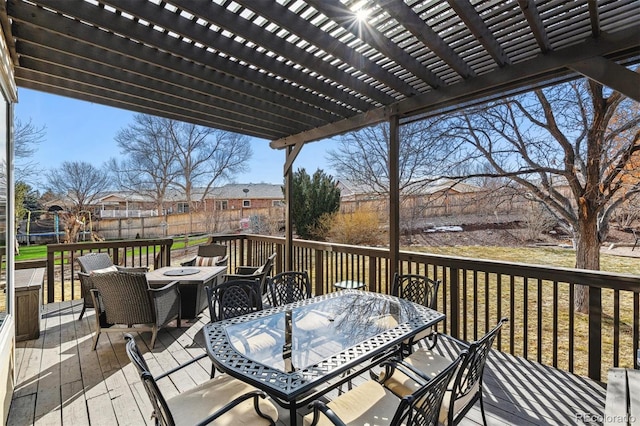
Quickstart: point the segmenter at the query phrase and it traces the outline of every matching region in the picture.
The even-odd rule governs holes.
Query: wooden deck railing
[[[107,252],[111,257],[114,264],[124,266],[152,266],[156,268],[171,264],[171,247],[174,239],[168,238],[163,239],[140,239],[121,241],[112,241],[69,244],[51,244],[47,246],[47,280],[44,292],[47,303],[51,303],[55,301],[72,300],[82,297],[79,282],[74,271],[79,269],[74,259],[80,256],[93,252]]]
[[[511,320],[495,344],[498,349],[601,381],[609,367],[637,367],[635,358],[640,338],[640,276],[565,268],[474,259],[401,251],[399,269],[400,273],[419,273],[443,281],[436,307],[447,315],[447,319],[441,327],[441,331],[466,340],[478,339],[504,316]],[[294,240],[293,255],[293,269],[309,271],[315,295],[333,291],[332,284],[347,279],[365,282],[369,291],[389,293],[391,284],[387,275],[389,256],[388,249]],[[282,272],[284,263],[284,238],[249,235],[215,237],[216,243],[228,244],[232,268],[241,263],[259,265],[273,252],[278,252],[273,273]],[[576,285],[589,286],[589,314],[574,311]]]
[[[440,327],[441,331],[466,340],[478,339],[505,315],[510,321],[496,342],[496,349],[601,381],[609,367],[637,368],[635,357],[640,339],[640,276],[447,256],[401,251],[399,271],[403,273],[418,273],[443,281],[437,300],[437,309],[446,314],[446,319]],[[350,280],[364,282],[370,291],[390,293],[392,287],[388,277],[389,255],[388,249],[299,240],[293,240],[293,269],[309,271],[315,295],[334,291],[333,284],[339,281]],[[49,245],[48,249],[46,301],[80,298],[79,284],[72,267],[76,257],[91,251],[108,251],[116,263],[128,266],[147,265],[162,266],[170,264],[171,239]],[[284,238],[250,235],[214,236],[215,243],[228,245],[230,271],[241,265],[261,265],[271,253],[277,252],[273,273],[284,271]],[[577,285],[589,286],[589,314],[574,311],[574,304]]]

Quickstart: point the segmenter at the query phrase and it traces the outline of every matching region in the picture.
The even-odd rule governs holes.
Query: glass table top
[[[411,320],[417,316],[416,305],[399,299],[375,298],[364,292],[355,293],[281,310],[265,316],[230,325],[225,328],[226,336],[233,348],[247,358],[266,366],[287,373],[302,370],[332,356]]]

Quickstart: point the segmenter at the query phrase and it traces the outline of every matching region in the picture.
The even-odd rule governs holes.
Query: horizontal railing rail
[[[446,320],[441,327],[442,331],[465,340],[477,340],[503,317],[509,318],[509,325],[497,339],[496,348],[544,364],[601,380],[609,367],[637,367],[635,356],[640,338],[640,276],[605,272],[438,255],[401,250],[399,272],[423,274],[443,282],[437,298],[437,309],[446,314]],[[388,275],[389,249],[336,244],[294,239],[292,251],[293,269],[309,271],[315,295],[333,291],[333,284],[339,281],[352,280],[365,283],[368,290],[384,293],[392,292]],[[259,265],[273,252],[278,253],[274,266],[274,274],[284,270],[284,238],[250,235],[214,236],[215,242],[228,244],[232,265],[245,264]],[[579,286],[587,286],[589,313],[580,313],[574,308]]]
[[[78,257],[89,253],[104,252],[109,254],[114,264],[122,266],[151,266],[155,268],[171,264],[171,247],[174,239],[168,238],[161,239],[140,239],[121,241],[90,242],[67,244],[47,244],[47,276],[45,292],[47,304],[56,301],[72,300],[82,297],[79,281],[75,273],[80,268],[74,260]]]

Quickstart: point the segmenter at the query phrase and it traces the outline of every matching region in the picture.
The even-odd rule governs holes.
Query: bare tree
[[[15,117],[13,135],[14,140],[15,170],[15,182],[28,180],[33,177],[37,164],[30,159],[37,150],[38,145],[44,141],[46,133],[46,126],[39,127],[34,124],[31,119],[25,122]]]
[[[232,178],[236,173],[246,170],[246,161],[252,156],[248,137],[219,130],[159,117],[139,114],[134,117],[134,123],[117,134],[116,141],[120,147],[123,159],[119,161],[112,159],[109,164],[116,176],[119,186],[136,193],[150,196],[156,201],[159,213],[164,210],[164,200],[170,188],[175,187],[182,189],[192,212],[193,191],[198,185],[204,188],[200,196],[203,201],[215,183],[222,179]]]
[[[161,118],[168,137],[175,148],[178,167],[178,176],[173,185],[183,190],[189,205],[190,225],[192,229],[192,213],[194,209],[192,197],[195,186],[200,185],[204,188],[200,196],[200,201],[204,201],[213,185],[221,180],[233,177],[236,173],[246,170],[247,161],[252,155],[249,139],[245,136],[224,131],[182,122]]]
[[[388,165],[389,143],[390,137],[388,124],[384,123],[340,136],[337,150],[328,152],[328,162],[337,173],[338,177],[346,179],[381,195],[388,194],[390,173]],[[449,141],[444,139],[440,121],[436,119],[429,119],[400,126],[400,141],[399,170],[400,192],[405,195],[418,192],[426,185],[433,181],[434,177],[442,173],[442,167],[455,152]]]
[[[465,111],[447,122],[450,137],[465,141],[466,162],[482,161],[491,165],[492,170],[475,176],[507,177],[519,185],[531,199],[539,202],[566,224],[573,233],[576,250],[576,268],[599,270],[600,264],[600,246],[607,234],[609,219],[616,206],[640,190],[638,179],[624,179],[625,175],[638,173],[638,169],[630,166],[640,153],[640,116],[635,102],[590,80],[579,80],[536,91],[517,97],[500,101],[472,111]],[[576,290],[576,309],[582,312],[588,311],[588,294],[585,286]]]
[[[136,114],[132,124],[118,132],[115,139],[120,149],[122,160],[109,159],[109,167],[116,179],[118,186],[134,193],[151,197],[157,205],[158,214],[163,215],[165,197],[168,190],[178,177],[179,173],[176,148],[172,140],[167,135],[164,119],[144,114]]]
[[[63,162],[61,166],[57,169],[53,169],[47,174],[49,190],[54,193],[66,198],[73,205],[65,218],[65,226],[67,233],[66,242],[72,242],[76,241],[79,228],[87,214],[87,210],[95,200],[98,195],[109,187],[109,183],[108,174],[89,163],[73,161],[75,162]]]

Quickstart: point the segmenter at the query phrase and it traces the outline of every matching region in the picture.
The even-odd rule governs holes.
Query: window
[[[220,201],[216,201],[215,204],[215,210],[227,210],[228,208],[228,201],[226,200],[222,200]]]
[[[243,200],[242,205],[243,208],[250,208],[251,206],[251,201],[249,200]]]
[[[188,213],[189,211],[189,203],[185,202],[179,202],[178,205],[178,213]]]
[[[283,207],[285,204],[283,200],[273,200],[272,203],[272,207]]]

